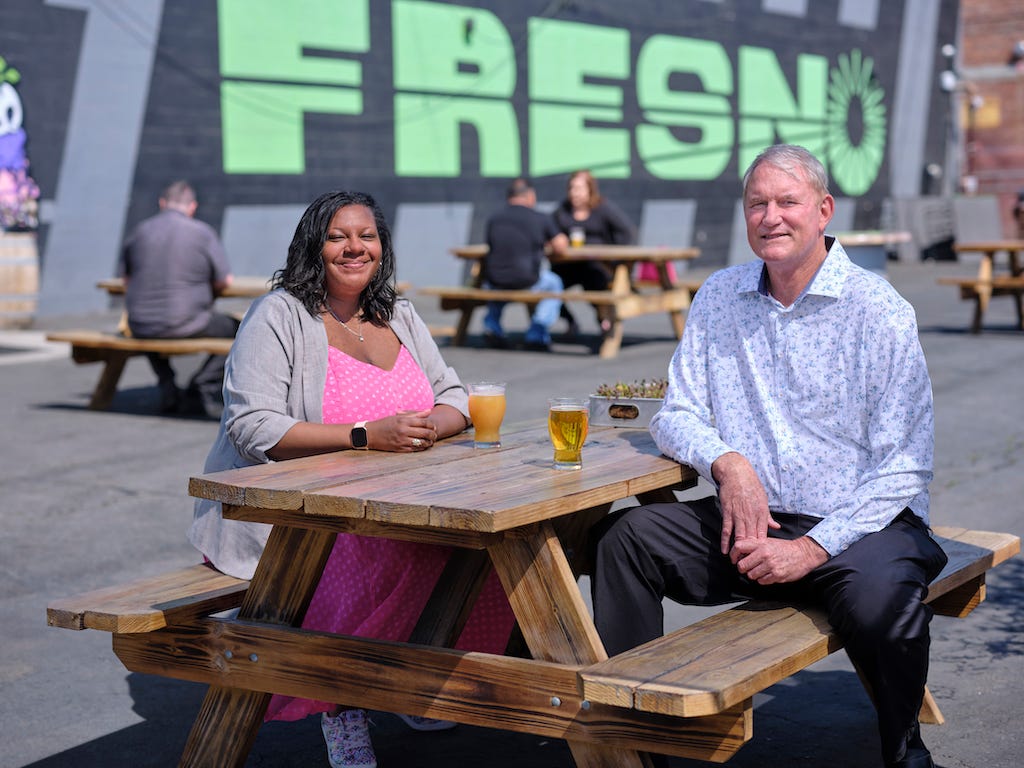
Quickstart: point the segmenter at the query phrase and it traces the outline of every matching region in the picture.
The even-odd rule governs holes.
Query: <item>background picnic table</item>
[[[45,604],[53,598],[194,563],[198,557],[183,536],[192,515],[186,480],[200,471],[217,426],[209,421],[156,416],[153,405],[154,380],[144,365],[129,369],[110,411],[96,413],[84,408],[96,371],[72,365],[65,348],[30,349],[41,333],[0,335],[1,457],[5,503],[0,508],[0,683],[0,768],[107,768],[116,754],[122,766],[174,766],[203,695],[203,686],[126,672],[111,652],[106,632],[70,633],[45,626]],[[966,331],[966,306],[949,300],[948,289],[934,283],[939,275],[963,273],[963,263],[891,264],[888,276],[917,309],[937,402],[936,479],[932,486],[934,522],[1024,534],[1024,428],[1018,396],[1024,344],[1010,302],[994,303],[986,317],[986,332],[977,338]],[[1018,628],[1024,623],[1024,560],[1017,557],[990,573],[988,599],[966,622],[938,617],[933,624],[931,689],[948,721],[944,726],[925,726],[925,738],[940,765],[1016,767],[1022,738],[1018,684],[1024,656]],[[874,713],[844,654],[836,654],[759,697],[757,736],[726,765],[737,768],[777,764],[781,753],[797,765],[821,765],[824,754],[837,768],[866,768],[877,765]],[[509,421],[537,418],[550,395],[586,395],[596,384],[664,376],[675,343],[662,316],[633,321],[643,344],[626,344],[617,359],[602,360],[583,347],[562,343],[564,355],[494,351],[477,346],[442,351],[465,380],[501,377],[509,382]],[[379,764],[409,768],[488,764],[503,768],[570,766],[569,753],[563,742],[463,726],[444,733],[413,733],[388,714],[372,715]],[[261,730],[249,761],[254,766],[327,765],[317,720],[271,724]],[[702,610],[669,608],[670,628],[703,614]],[[112,314],[72,319],[104,328],[117,318]],[[697,768],[708,764],[672,759],[671,768]],[[430,323],[435,300],[416,304]],[[589,313],[581,313],[585,331],[595,332]],[[73,323],[67,317],[53,319],[53,329]]]

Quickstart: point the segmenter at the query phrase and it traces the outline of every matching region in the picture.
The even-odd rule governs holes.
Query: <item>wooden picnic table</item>
[[[558,535],[585,529],[614,502],[633,495],[646,501],[669,498],[671,489],[692,486],[695,472],[661,455],[646,430],[594,427],[583,450],[583,470],[568,473],[551,468],[552,450],[545,422],[504,431],[500,450],[476,450],[469,434],[442,441],[425,453],[402,454],[350,451],[209,474],[191,479],[190,494],[222,501],[227,518],[274,523],[274,528],[236,620],[202,618],[194,625],[135,635],[115,635],[115,650],[127,667],[212,683],[190,736],[181,765],[242,766],[272,691],[376,709],[429,716],[568,739],[578,766],[641,766],[636,750],[646,747],[708,757],[736,750],[747,732],[744,708],[692,722],[583,702],[577,688],[578,667],[607,659]],[[339,531],[460,546],[408,644],[296,631]],[[533,659],[441,650],[461,630],[461,613],[491,565],[498,571]],[[587,731],[602,733],[602,746],[592,744]]]
[[[1024,265],[1019,258],[1024,249],[1024,239],[957,242],[953,246],[956,253],[981,253],[977,276],[968,278],[944,277],[938,279],[939,284],[954,285],[960,289],[961,298],[975,301],[975,309],[971,327],[973,334],[981,331],[983,318],[992,297],[1006,295],[1014,299],[1017,316],[1017,327],[1024,331]],[[996,262],[999,253],[1005,253],[1007,258],[1006,270],[999,269]]]
[[[269,279],[265,277],[253,276],[235,276],[229,286],[217,296],[227,298],[255,298],[261,296],[269,290]],[[125,283],[122,277],[113,277],[97,281],[97,287],[106,291],[111,295],[123,295],[125,291]]]
[[[190,494],[221,501],[226,518],[270,523],[274,526],[253,578],[248,583],[201,564],[54,601],[46,609],[50,626],[113,632],[113,650],[128,670],[205,683],[210,687],[190,733],[179,766],[242,768],[273,693],[565,739],[580,768],[649,767],[646,751],[723,763],[753,736],[754,695],[843,647],[820,610],[757,601],[741,604],[608,659],[578,587],[577,576],[585,566],[584,534],[616,501],[632,496],[642,503],[675,499],[672,491],[694,485],[694,471],[660,454],[646,429],[593,427],[583,450],[583,469],[575,472],[555,471],[545,422],[503,429],[501,449],[476,450],[470,433],[443,440],[428,451],[408,454],[345,451],[203,475],[190,479]],[[339,531],[456,547],[407,643],[399,643],[298,629]],[[927,601],[938,614],[965,617],[985,598],[985,572],[1020,551],[1018,536],[962,529],[936,529],[950,562],[929,587]],[[452,650],[475,598],[492,566],[506,591],[531,658]],[[941,713],[927,690],[921,722],[942,723]],[[221,613],[236,606],[237,618]]]
[[[1019,259],[1020,252],[1024,251],[1024,239],[1001,239],[988,241],[956,242],[953,247],[957,254],[972,252],[981,254],[977,276],[979,280],[992,280],[996,272],[996,256],[1000,253],[1006,253],[1008,273],[1012,276],[1018,276],[1022,274],[1022,265]]]
[[[468,262],[469,268],[465,285],[456,287],[427,287],[418,289],[420,293],[441,296],[443,309],[458,309],[461,313],[453,340],[455,346],[464,343],[473,310],[491,300],[535,302],[541,298],[556,297],[566,300],[590,301],[607,313],[611,326],[603,335],[600,353],[601,357],[614,357],[622,344],[624,319],[661,312],[668,313],[676,338],[681,338],[685,321],[683,315],[699,285],[699,281],[679,281],[672,267],[674,262],[691,260],[700,256],[700,249],[658,246],[596,245],[586,244],[569,248],[564,255],[549,254],[552,264],[592,260],[605,263],[613,274],[607,291],[578,291],[572,289],[556,293],[539,293],[522,290],[485,289],[483,285],[483,261],[488,251],[487,244],[474,244],[449,249],[455,256]],[[634,280],[634,266],[644,262],[655,264],[658,281],[640,283]]]

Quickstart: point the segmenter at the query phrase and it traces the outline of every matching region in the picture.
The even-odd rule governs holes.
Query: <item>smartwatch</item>
[[[350,433],[352,448],[362,450],[368,450],[368,437],[366,427],[366,420],[355,423]]]

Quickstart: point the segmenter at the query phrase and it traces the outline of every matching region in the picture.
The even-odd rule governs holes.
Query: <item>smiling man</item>
[[[882,278],[851,263],[839,242],[824,234],[835,208],[822,164],[802,146],[776,145],[761,152],[742,179],[748,242],[759,259],[712,274],[695,297],[682,339],[671,362],[665,405],[652,420],[650,430],[662,452],[692,467],[716,486],[717,494],[701,500],[639,507],[610,518],[596,531],[595,571],[592,582],[595,622],[610,655],[655,638],[663,632],[662,598],[690,604],[715,604],[753,596],[821,606],[875,695],[884,765],[917,768],[933,766],[917,722],[927,676],[931,609],[921,601],[947,558],[928,530],[928,484],[932,478],[933,422],[931,387],[912,307]]]

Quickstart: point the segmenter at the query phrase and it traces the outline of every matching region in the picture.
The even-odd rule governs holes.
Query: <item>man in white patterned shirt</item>
[[[742,179],[748,242],[759,259],[713,273],[698,292],[688,316],[684,335],[670,364],[667,399],[649,427],[660,449],[715,484],[718,494],[698,501],[648,505],[613,516],[596,532],[595,566],[592,583],[595,623],[610,655],[655,638],[663,632],[662,598],[689,604],[716,604],[744,597],[765,597],[821,605],[875,694],[884,765],[917,768],[934,766],[917,723],[927,675],[931,610],[921,600],[947,559],[928,529],[928,484],[932,478],[933,418],[931,387],[912,308],[884,279],[851,263],[839,242],[824,234],[835,208],[822,164],[803,147],[776,145],[759,154]]]

